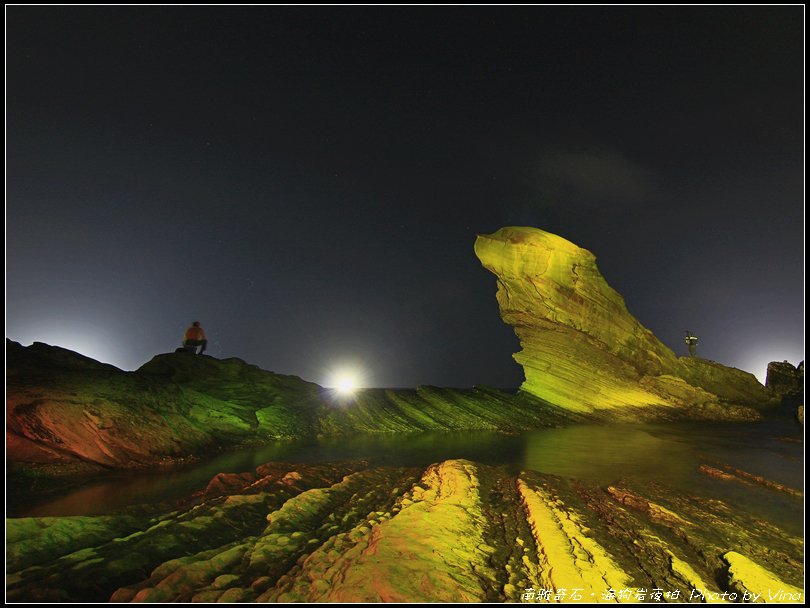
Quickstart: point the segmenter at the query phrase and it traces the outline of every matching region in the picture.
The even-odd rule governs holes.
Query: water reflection
[[[640,478],[657,480],[662,483],[676,483],[681,487],[698,465],[695,453],[688,445],[659,438],[651,434],[643,427],[636,425],[609,425],[605,426],[580,426],[534,432],[526,436],[523,464],[524,468],[557,475],[595,481],[605,484],[615,484],[624,479]]]
[[[244,472],[270,460],[306,463],[364,460],[375,466],[406,466],[421,467],[450,458],[463,458],[493,465],[507,465],[513,470],[527,469],[609,485],[628,480],[653,481],[678,491],[710,495],[722,492],[722,498],[743,509],[769,516],[802,521],[801,501],[764,488],[706,478],[697,471],[700,463],[725,463],[796,488],[803,488],[803,447],[800,428],[794,422],[772,422],[744,425],[693,423],[662,425],[630,425],[578,426],[540,430],[513,437],[491,432],[423,433],[395,435],[369,435],[294,442],[278,442],[260,447],[225,453],[192,465],[143,473],[120,473],[53,497],[20,492],[6,496],[8,517],[105,514],[117,512],[130,505],[172,502],[203,488],[217,472]]]

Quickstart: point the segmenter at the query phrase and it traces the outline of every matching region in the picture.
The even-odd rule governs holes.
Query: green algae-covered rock
[[[320,387],[297,378],[272,374],[235,359],[221,361],[205,356],[192,357],[181,354],[160,355],[135,372],[124,372],[63,349],[40,344],[26,348],[7,340],[7,457],[13,472],[18,465],[89,463],[107,468],[138,467],[200,455],[221,446],[312,434],[317,411],[321,406]]]
[[[7,521],[9,557],[6,599],[15,602],[149,601],[153,602],[264,601],[345,602],[501,602],[536,601],[542,589],[569,602],[575,589],[590,602],[604,600],[608,591],[662,589],[687,601],[694,588],[711,597],[732,592],[764,595],[764,601],[789,601],[802,591],[804,542],[799,532],[787,530],[778,517],[768,520],[714,494],[729,480],[712,476],[702,494],[674,492],[656,481],[628,480],[609,486],[526,470],[489,466],[466,460],[448,460],[420,468],[374,467],[359,462],[340,465],[292,465],[272,462],[240,477],[244,487],[232,483],[230,495],[211,497],[150,518],[129,519],[106,516]],[[754,488],[754,493],[779,493],[800,516],[802,496],[782,494],[773,484]],[[268,480],[262,488],[249,480],[259,476]],[[286,481],[294,471],[294,485]]]
[[[742,406],[766,404],[770,396],[752,375],[711,362],[679,359],[629,312],[621,295],[610,287],[600,273],[593,254],[556,235],[535,228],[507,226],[490,235],[479,235],[474,250],[483,266],[497,276],[497,297],[503,320],[513,326],[523,349],[513,357],[524,367],[525,379],[521,389],[562,408],[579,412],[607,411],[616,416],[633,417],[635,407],[640,418],[645,416],[641,409],[655,408],[658,416],[674,418],[689,415],[689,408],[696,408],[696,417],[751,418],[757,415],[744,409],[716,407],[722,402]]]
[[[134,372],[125,372],[63,349],[38,343],[28,348],[7,340],[7,456],[12,473],[20,470],[52,473],[71,470],[79,463],[100,468],[140,467],[197,457],[222,447],[281,439],[362,433],[394,433],[426,431],[491,430],[514,432],[572,421],[576,417],[528,395],[517,395],[485,387],[450,389],[423,386],[413,390],[362,389],[351,397],[342,397],[298,377],[275,374],[235,358],[219,360],[212,357],[171,354],[159,355]]]
[[[117,537],[123,537],[145,526],[146,519],[132,516],[75,516],[64,517],[6,519],[6,563],[8,571],[14,572],[42,562],[49,561],[85,547],[98,545]]]

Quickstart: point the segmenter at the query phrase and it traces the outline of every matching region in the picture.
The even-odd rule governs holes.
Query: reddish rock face
[[[235,359],[221,361],[208,357],[185,357],[181,355],[160,355],[135,372],[125,372],[64,349],[37,343],[27,348],[7,340],[7,399],[6,403],[7,459],[12,469],[50,464],[50,471],[80,463],[90,469],[145,467],[200,456],[214,449],[245,442],[314,435],[317,412],[323,408],[319,387],[295,377],[273,374]]]
[[[220,473],[210,480],[208,485],[202,493],[202,498],[208,499],[220,496],[235,494],[241,494],[258,479],[257,475],[251,472],[245,472],[243,473]]]
[[[236,359],[218,360],[207,356],[159,355],[135,372],[125,372],[63,349],[37,344],[27,348],[7,340],[7,458],[13,472],[21,467],[52,473],[78,466],[97,470],[148,466],[199,457],[221,447],[293,438],[394,432],[477,430],[520,431],[572,421],[575,417],[530,398],[484,387],[457,390],[423,386],[412,390],[364,389],[350,399],[338,402],[330,392],[297,377],[274,374]]]

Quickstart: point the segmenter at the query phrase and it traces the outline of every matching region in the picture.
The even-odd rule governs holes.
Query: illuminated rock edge
[[[490,235],[478,235],[474,251],[484,267],[497,277],[497,298],[503,320],[514,328],[523,349],[513,357],[524,368],[525,380],[522,390],[565,409],[581,412],[651,406],[683,408],[717,408],[726,404],[757,405],[768,403],[771,397],[752,374],[698,358],[679,358],[629,312],[621,295],[609,286],[599,271],[593,254],[559,236],[532,227],[504,227]]]

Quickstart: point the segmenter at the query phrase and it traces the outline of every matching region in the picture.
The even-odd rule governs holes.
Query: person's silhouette
[[[194,321],[191,326],[185,332],[183,344],[184,348],[196,354],[197,354],[197,346],[201,347],[198,354],[203,354],[207,345],[207,341],[204,330],[200,326],[200,321]]]
[[[693,357],[696,355],[696,347],[698,342],[698,338],[692,334],[689,330],[686,330],[685,343],[688,349],[689,355]]]

